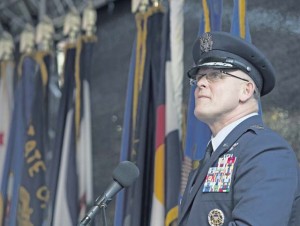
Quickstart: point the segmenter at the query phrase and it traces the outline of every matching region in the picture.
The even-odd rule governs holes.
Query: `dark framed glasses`
[[[230,73],[226,71],[220,70],[215,70],[217,71],[212,71],[208,73],[200,73],[195,76],[195,78],[190,78],[190,84],[191,86],[196,85],[201,78],[205,76],[208,81],[211,82],[216,82],[223,79],[228,76],[234,77],[234,78],[242,80],[247,82],[251,82],[249,80],[239,77]]]

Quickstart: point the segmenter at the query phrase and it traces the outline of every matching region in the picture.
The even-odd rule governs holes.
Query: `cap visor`
[[[198,65],[197,65],[190,69],[187,73],[188,77],[194,79],[196,75],[197,75],[199,70],[203,68],[221,69],[233,69],[237,68],[233,65],[228,63],[218,62],[209,62],[205,63],[202,64]]]

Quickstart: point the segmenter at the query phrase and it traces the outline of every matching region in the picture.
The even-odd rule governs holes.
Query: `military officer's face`
[[[243,85],[245,85],[245,83],[249,83],[248,76],[240,71],[233,71],[228,73],[228,71],[223,71],[212,69],[201,69],[198,73],[195,81],[197,85],[194,95],[195,95],[195,108],[194,113],[196,117],[204,122],[209,123],[222,122],[232,118],[236,116],[235,114],[238,110],[243,89]]]

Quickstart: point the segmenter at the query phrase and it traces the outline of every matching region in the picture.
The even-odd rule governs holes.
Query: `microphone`
[[[135,164],[129,161],[123,161],[117,166],[113,172],[113,181],[103,194],[96,199],[94,205],[80,223],[80,226],[84,226],[90,223],[92,219],[93,219],[100,209],[101,208],[106,208],[108,204],[117,193],[121,190],[126,187],[129,187],[138,178],[139,174],[139,170]]]

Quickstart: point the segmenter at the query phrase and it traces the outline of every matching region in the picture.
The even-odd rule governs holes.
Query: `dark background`
[[[118,163],[120,150],[127,81],[131,51],[136,30],[134,16],[131,12],[130,1],[115,1],[114,8],[106,6],[99,9],[97,31],[98,41],[94,49],[92,65],[93,74],[91,86],[93,150],[94,192],[95,197],[103,192],[111,180],[111,173]],[[262,99],[263,114],[266,124],[283,135],[292,146],[300,159],[300,120],[299,113],[300,98],[299,94],[300,74],[300,6],[299,1],[293,0],[282,1],[278,0],[249,0],[247,10],[252,41],[272,62],[277,72],[277,84],[273,92]],[[185,72],[192,65],[191,46],[197,35],[200,16],[202,12],[200,0],[186,0],[184,10],[184,41],[185,45],[184,54],[184,64]],[[233,1],[224,1],[223,14],[223,31],[229,31],[233,5]],[[189,90],[188,80],[184,78],[184,105],[186,105]],[[109,217],[108,222],[110,226],[113,222],[114,202],[108,208]]]

